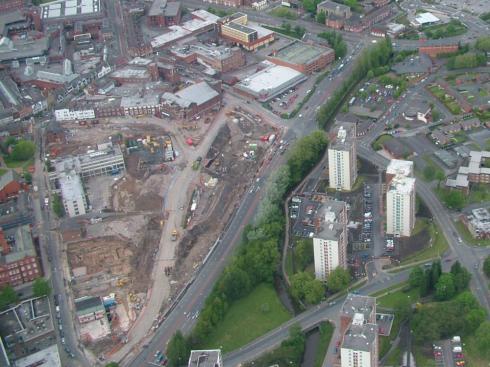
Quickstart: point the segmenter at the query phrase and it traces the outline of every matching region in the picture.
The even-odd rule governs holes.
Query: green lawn
[[[428,90],[445,105],[452,114],[457,115],[461,114],[462,113],[462,109],[461,108],[455,99],[451,96],[447,94],[443,88],[436,84],[428,87]]]
[[[330,343],[334,330],[334,326],[329,322],[322,322],[320,326],[320,337],[315,354],[315,358],[314,367],[321,367]]]
[[[433,172],[434,172],[432,179],[432,180],[425,176],[424,171],[420,171],[421,177],[425,180],[423,181],[430,182],[436,180],[437,172],[441,171],[443,173],[445,172],[427,155],[423,157],[423,159],[427,166],[431,167]]]
[[[395,315],[393,322],[392,328],[390,334],[388,337],[382,336],[379,337],[379,341],[380,345],[379,350],[379,358],[381,358],[385,356],[388,352],[390,348],[392,343],[396,338],[400,330],[401,323],[400,322],[400,318]]]
[[[34,164],[34,160],[33,158],[26,161],[18,161],[10,160],[8,157],[4,157],[4,161],[7,167],[10,168],[21,168],[26,169],[30,166]]]
[[[384,364],[386,366],[399,366],[401,362],[402,354],[402,352],[399,346],[397,346],[391,353],[386,360]]]
[[[232,351],[248,343],[285,322],[292,317],[281,303],[274,288],[268,284],[260,284],[247,296],[236,302],[230,307],[222,321],[218,324],[202,347],[206,349],[213,349],[220,348],[225,353]]]
[[[473,237],[464,224],[460,221],[459,221],[455,223],[455,225],[459,233],[466,243],[473,245],[486,246],[490,246],[490,239],[483,239],[481,240],[473,238]]]
[[[263,26],[265,28],[273,31],[293,38],[300,39],[303,37],[304,33],[304,32],[297,33],[294,29],[294,27],[293,27],[289,30],[281,27]]]
[[[297,14],[283,7],[278,7],[273,9],[269,12],[269,13],[274,16],[291,20],[295,20],[298,18]]]
[[[438,39],[448,37],[458,36],[466,33],[467,29],[462,23],[456,20],[452,20],[448,23],[424,27],[423,31],[428,39]]]
[[[470,187],[470,193],[467,200],[468,200],[468,204],[490,201],[490,191],[488,188],[488,183],[487,185],[483,184],[475,184]]]
[[[409,298],[413,303],[417,302],[420,298],[419,291],[417,288],[411,289],[406,288],[393,292],[377,299],[377,304],[379,307],[390,308],[394,308],[399,300],[402,298]]]
[[[474,340],[474,336],[470,337],[468,337],[465,343],[464,339],[463,341],[466,347],[463,351],[465,355],[466,359],[467,365],[473,367],[487,367],[490,365],[490,361],[482,359],[479,355],[479,352],[474,347],[475,343]]]
[[[3,168],[0,168],[0,177],[4,175],[8,170]]]
[[[444,251],[449,247],[445,238],[438,228],[436,224],[427,220],[423,220],[428,227],[432,240],[432,245],[405,258],[399,265],[403,265],[436,257],[441,256]],[[420,218],[419,221],[423,221]]]
[[[383,149],[383,144],[387,142],[388,141],[393,139],[393,136],[388,134],[382,134],[384,135],[380,135],[372,144],[373,149],[375,150],[379,150]]]
[[[403,282],[399,283],[386,288],[382,289],[371,294],[370,295],[370,296],[375,297],[377,297],[393,290],[396,289],[404,287],[408,285],[408,281]]]

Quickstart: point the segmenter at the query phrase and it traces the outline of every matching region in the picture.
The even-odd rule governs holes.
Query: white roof
[[[419,24],[434,23],[439,21],[441,20],[432,14],[432,13],[427,12],[425,13],[421,13],[416,16],[415,19]]]
[[[43,367],[61,367],[61,361],[56,343],[46,348],[22,358],[15,361],[15,366],[20,367],[36,366]]]
[[[194,32],[198,30],[208,26],[212,24],[214,24],[214,22],[206,20],[194,19],[182,23],[182,28],[191,32]]]
[[[205,10],[201,9],[200,9],[192,12],[191,14],[203,20],[212,21],[210,22],[216,23],[219,18],[219,17]]]
[[[73,170],[68,173],[65,173],[60,176],[59,181],[61,189],[63,199],[69,202],[73,201],[77,201],[84,196],[84,191],[82,185],[81,180],[78,174]]]
[[[413,162],[411,161],[392,159],[389,164],[386,171],[387,174],[402,175],[408,177],[412,176],[413,174]]]
[[[198,106],[206,102],[219,95],[217,91],[212,88],[205,82],[202,82],[195,84],[181,90],[174,94],[178,97],[185,100],[196,103]]]
[[[449,179],[449,177],[446,181],[446,186],[450,187],[459,188],[464,187],[468,187],[469,185],[469,183],[468,176],[464,174],[458,174],[455,179]]]
[[[397,176],[392,180],[391,185],[389,191],[395,191],[396,193],[403,194],[409,194],[414,191],[415,185],[415,178],[401,176]]]
[[[269,35],[274,33],[274,31],[272,31],[259,25],[256,23],[252,22],[248,22],[246,26],[247,27],[257,31],[257,34],[258,38],[261,38]]]
[[[163,34],[156,37],[151,40],[151,46],[154,48],[162,47],[168,43],[172,42],[191,34],[192,32],[183,28],[179,26],[170,26],[168,28],[169,32]]]
[[[277,65],[265,69],[254,74],[240,82],[239,85],[253,92],[258,93],[264,92],[268,90],[273,90],[280,87],[281,85],[286,84],[291,80],[301,76],[303,74],[289,67]]]

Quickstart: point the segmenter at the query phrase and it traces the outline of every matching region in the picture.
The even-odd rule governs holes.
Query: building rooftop
[[[122,97],[120,104],[121,107],[129,108],[133,107],[152,106],[156,106],[159,104],[160,96],[157,94],[146,94],[148,95],[140,96],[136,95],[132,96]]]
[[[170,103],[175,103],[184,108],[189,107],[193,103],[197,104],[198,106],[203,104],[219,95],[219,93],[215,90],[207,83],[203,81],[192,85],[181,90],[175,93],[163,93],[162,99]]]
[[[268,29],[263,27],[256,23],[252,22],[248,22],[247,25],[247,27],[256,31],[257,32],[257,36],[259,39],[264,37],[269,36],[275,33],[274,31]]]
[[[350,7],[346,5],[338,3],[328,0],[322,2],[317,5],[317,9],[322,9],[337,10],[341,10],[346,12],[350,12]]]
[[[49,37],[42,37],[38,39],[17,40],[13,41],[6,37],[0,38],[0,62],[4,61],[29,58],[39,56],[46,54],[49,48]]]
[[[388,192],[392,191],[401,194],[409,194],[414,191],[415,187],[415,178],[396,175],[392,180],[389,187]]]
[[[490,175],[490,168],[482,167],[483,159],[490,159],[490,151],[470,151],[470,160],[468,166],[464,166],[460,167],[458,172],[461,174],[483,174]]]
[[[388,165],[386,172],[388,174],[396,175],[400,175],[408,177],[412,177],[413,175],[413,162],[411,161],[404,160],[392,159]]]
[[[34,366],[39,367],[61,367],[61,361],[57,345],[57,343],[46,348],[22,358],[15,360],[15,367],[30,367]]]
[[[14,240],[10,242],[10,252],[7,254],[0,257],[0,264],[6,264],[18,261],[28,256],[36,257],[36,253],[32,239],[31,232],[29,225],[23,225],[4,231],[6,238],[10,237]]]
[[[293,81],[300,78],[307,78],[301,73],[288,67],[276,65],[275,66],[271,66],[248,77],[244,79],[239,83],[237,85],[257,94],[265,94]]]
[[[81,180],[78,174],[73,170],[67,172],[62,172],[60,175],[59,180],[62,196],[64,200],[70,202],[79,200],[80,198],[84,196],[84,192]]]
[[[423,24],[439,22],[441,20],[440,19],[429,12],[424,12],[426,13],[418,13],[420,14],[416,15],[415,20],[418,24],[423,25]]]
[[[82,16],[86,16],[98,14],[101,10],[100,4],[100,0],[56,0],[42,5],[41,16],[43,20],[63,17]]]
[[[233,29],[246,34],[252,34],[256,33],[256,30],[248,26],[233,22],[229,22],[224,25],[225,26]]]
[[[130,78],[147,79],[150,75],[147,69],[134,67],[127,67],[120,69],[113,72],[110,76],[114,78]]]
[[[191,13],[192,15],[193,16],[203,20],[209,21],[215,23],[221,18],[207,11],[202,9],[197,9],[199,10],[196,10]]]
[[[314,61],[323,55],[335,52],[332,49],[316,45],[305,43],[300,41],[296,41],[280,49],[274,54],[270,55],[271,57],[283,60],[286,62],[294,64],[303,64]]]
[[[161,35],[154,37],[150,42],[152,47],[155,48],[162,47],[169,43],[174,42],[193,33],[191,31],[187,30],[180,26],[169,26],[167,32]]]
[[[4,174],[0,176],[0,190],[2,190],[6,185],[15,180],[18,180],[18,176],[15,171],[11,170],[9,170],[4,173]]]
[[[451,179],[452,178],[447,178],[446,181],[446,186],[456,188],[465,188],[469,187],[469,183],[468,176],[465,174],[457,174],[455,178]]]
[[[99,310],[104,309],[103,303],[101,297],[85,296],[74,300],[77,315],[83,315],[94,312]]]
[[[239,48],[235,47],[230,48],[225,46],[211,46],[203,44],[193,44],[189,45],[185,45],[184,47],[172,47],[171,52],[177,56],[184,57],[190,55],[194,53],[210,58],[220,60],[224,60],[230,57],[234,51]]]
[[[377,329],[378,329],[376,324],[368,324],[358,325],[352,324],[345,334],[343,338],[342,349],[350,349],[356,351],[360,351],[369,352],[374,349],[374,345],[372,345],[376,342],[377,334]]]
[[[357,295],[349,293],[344,302],[341,312],[341,316],[346,316],[353,319],[355,314],[360,314],[364,315],[364,320],[368,321],[372,318],[375,317],[376,299],[375,297]]]
[[[356,124],[347,122],[337,122],[333,130],[333,137],[330,142],[329,149],[341,151],[350,151],[353,145],[356,141]]]
[[[16,23],[23,22],[26,20],[26,16],[22,14],[21,10],[17,9],[16,10],[9,12],[5,12],[4,14],[0,14],[0,34],[4,33],[6,27],[10,24]]]
[[[188,367],[222,367],[221,356],[221,352],[218,348],[217,350],[192,350],[190,356],[188,363]]]
[[[346,223],[343,223],[343,219],[341,217],[341,212],[346,210],[346,203],[342,201],[336,201],[330,200],[323,204],[319,211],[320,214],[319,219],[319,226],[316,233],[314,237],[323,239],[328,240],[336,241],[339,239],[339,235],[346,229]]]
[[[150,7],[150,8],[148,12],[148,16],[158,16],[163,14],[167,5],[167,0],[154,0]]]

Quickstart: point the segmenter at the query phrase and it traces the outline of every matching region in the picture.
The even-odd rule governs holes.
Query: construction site
[[[280,131],[263,121],[261,117],[237,107],[222,110],[215,119],[177,123],[151,117],[142,119],[126,118],[106,120],[94,125],[63,124],[66,144],[55,142],[49,145],[51,157],[80,154],[96,144],[108,141],[119,145],[124,155],[125,171],[114,174],[84,178],[84,185],[91,208],[90,216],[63,219],[60,229],[66,251],[67,272],[74,298],[86,296],[115,297],[117,306],[111,314],[111,337],[87,344],[96,355],[111,353],[124,345],[138,316],[149,300],[155,275],[155,266],[164,266],[164,273],[170,289],[163,299],[160,311],[164,310],[191,278],[198,268],[236,209],[242,196],[255,181],[255,176],[270,152],[270,148],[278,138]],[[171,195],[179,204],[175,208],[168,201]],[[161,257],[162,244],[165,252],[174,256]],[[186,186],[177,184],[184,174]],[[193,174],[185,175],[188,168]]]

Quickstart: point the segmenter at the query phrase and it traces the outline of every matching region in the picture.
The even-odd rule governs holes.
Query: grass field
[[[421,221],[428,227],[432,241],[431,246],[415,253],[405,258],[400,264],[401,265],[409,264],[410,263],[441,256],[448,247],[447,241],[444,236],[440,231],[435,223],[420,219],[418,220]]]
[[[464,224],[460,221],[459,221],[455,223],[457,229],[459,233],[466,243],[473,245],[484,246],[490,246],[490,239],[477,239],[473,238],[473,237]]]
[[[26,161],[15,161],[11,160],[7,157],[4,157],[4,161],[7,167],[10,168],[19,168],[26,169],[30,166],[34,164],[34,159],[30,159]]]
[[[383,149],[383,144],[388,141],[393,139],[393,136],[388,134],[382,134],[384,135],[380,135],[372,144],[373,149],[378,151],[379,150]]]
[[[314,367],[321,367],[324,359],[334,331],[334,326],[329,322],[322,322],[320,326],[320,338],[315,354],[315,358]]]
[[[419,291],[417,288],[413,289],[407,289],[402,289],[391,293],[377,299],[377,305],[381,307],[390,308],[394,308],[399,300],[402,298],[409,298],[413,303],[417,302],[420,298]]]
[[[429,87],[428,86],[428,90],[444,104],[449,110],[452,114],[457,115],[461,114],[462,113],[462,109],[453,97],[447,94],[443,88],[436,84]]]
[[[279,7],[271,10],[269,13],[274,16],[291,20],[295,20],[298,18],[297,14],[283,7]]]
[[[490,364],[490,362],[479,356],[479,352],[473,347],[475,344],[474,340],[474,336],[467,338],[467,339],[465,343],[466,347],[464,350],[464,352],[466,359],[467,365],[473,367],[488,367]]]
[[[4,175],[8,170],[3,168],[0,168],[0,177]]]
[[[203,347],[209,349],[213,349],[220,348],[225,353],[232,351],[248,343],[285,322],[292,317],[281,303],[274,288],[270,285],[266,284],[260,284],[247,296],[233,304],[227,312],[225,317],[217,326],[207,340]]]

